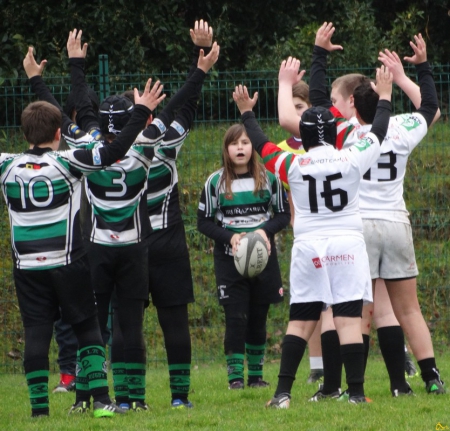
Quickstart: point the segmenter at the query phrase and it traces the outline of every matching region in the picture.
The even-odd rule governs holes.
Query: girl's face
[[[243,133],[237,140],[230,143],[227,148],[229,157],[233,165],[234,170],[236,174],[245,173],[249,170],[247,166],[251,158],[253,151],[252,145],[246,133]]]

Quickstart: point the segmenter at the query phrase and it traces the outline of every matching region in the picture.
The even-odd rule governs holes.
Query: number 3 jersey
[[[408,212],[403,197],[403,184],[409,155],[427,133],[427,122],[421,114],[416,112],[411,114],[404,114],[391,117],[386,137],[381,146],[381,153],[378,159],[364,175],[360,187],[360,210],[363,219],[381,219],[390,221],[401,222],[409,224]],[[363,137],[370,129],[371,125],[361,125],[355,129],[359,137]]]
[[[359,203],[358,194],[361,177],[376,160],[381,152],[377,137],[370,132],[364,138],[350,148],[339,151],[330,145],[322,145],[312,148],[306,154],[296,155],[282,151],[274,144],[269,142],[264,145],[261,153],[266,168],[277,175],[284,182],[289,184],[295,209],[294,235],[296,239],[306,239],[320,236],[345,235],[350,232],[362,236],[362,222],[359,210]]]

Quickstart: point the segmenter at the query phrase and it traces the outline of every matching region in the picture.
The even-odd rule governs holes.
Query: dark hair
[[[224,170],[220,185],[225,184],[225,193],[232,193],[231,188],[231,184],[233,180],[238,178],[235,173],[233,164],[229,156],[228,149],[229,145],[237,141],[243,134],[247,134],[243,124],[235,124],[228,128],[224,136],[222,150],[222,158]],[[265,167],[259,160],[257,152],[253,149],[251,157],[248,163],[248,170],[255,182],[254,194],[263,189],[266,182]]]
[[[375,117],[378,102],[379,98],[378,94],[373,90],[371,85],[370,80],[367,79],[353,91],[354,103],[355,109],[356,109],[363,122],[367,124],[372,124]]]
[[[336,145],[336,124],[335,119],[330,110],[320,106],[316,106],[308,109],[303,113],[300,122],[300,136],[302,140],[302,144],[307,152],[312,147],[325,144]]]
[[[56,106],[44,101],[38,101],[29,104],[22,113],[21,118],[21,123],[25,138],[29,144],[36,145],[53,142],[57,130],[61,128],[62,116],[61,111]]]
[[[134,90],[128,90],[119,95],[125,97],[130,100],[133,104],[134,106],[135,102],[134,95]],[[141,91],[139,91],[139,95],[142,96],[143,92]]]

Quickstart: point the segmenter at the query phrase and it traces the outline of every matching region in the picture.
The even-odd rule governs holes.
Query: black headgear
[[[123,96],[114,95],[106,98],[101,104],[99,109],[100,119],[100,129],[103,134],[114,134],[116,135],[120,133],[129,120],[134,109],[133,103],[127,98]]]
[[[312,147],[318,145],[329,144],[335,147],[336,145],[336,125],[334,116],[329,109],[322,107],[313,107],[308,109],[302,114],[300,122],[300,134],[302,141],[303,147],[307,150]]]

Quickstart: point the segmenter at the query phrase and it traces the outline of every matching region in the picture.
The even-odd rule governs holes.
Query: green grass
[[[329,400],[318,403],[308,403],[308,399],[316,390],[316,386],[305,383],[309,371],[307,357],[300,366],[292,395],[291,409],[287,410],[266,410],[263,405],[273,394],[279,367],[278,362],[265,364],[265,379],[273,383],[271,388],[231,391],[227,389],[226,368],[224,362],[200,364],[192,369],[192,391],[190,398],[195,407],[190,410],[172,410],[169,405],[170,398],[167,367],[149,368],[147,376],[147,399],[151,410],[147,413],[138,414],[130,413],[110,419],[94,419],[91,414],[67,417],[67,412],[74,398],[73,394],[50,394],[51,418],[31,419],[26,383],[23,375],[2,375],[0,389],[0,427],[5,430],[50,431],[63,429],[69,431],[106,430],[134,431],[143,429],[160,430],[222,430],[227,431],[318,430],[348,431],[353,430],[375,431],[386,430],[409,430],[426,431],[450,427],[449,395],[435,396],[426,394],[420,376],[409,380],[416,396],[393,399],[390,395],[387,374],[381,357],[372,353],[369,358],[366,379],[366,395],[374,401],[366,405],[352,405]],[[450,375],[450,356],[439,355],[438,364],[444,379]],[[52,373],[49,386],[57,385],[58,375]]]

